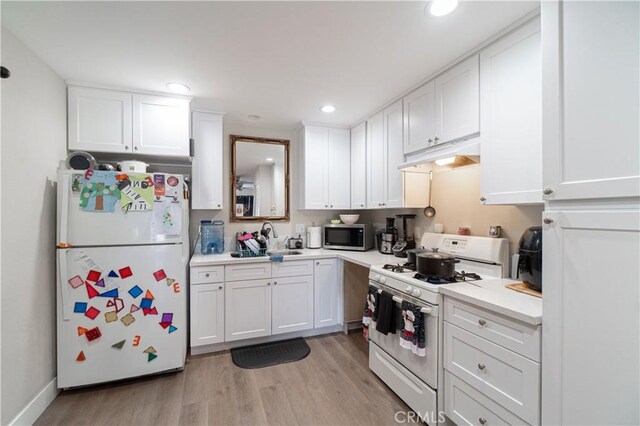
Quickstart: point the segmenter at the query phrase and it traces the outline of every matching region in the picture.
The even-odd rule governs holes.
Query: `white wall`
[[[329,219],[337,217],[340,212],[312,211],[298,210],[299,190],[299,169],[296,161],[298,157],[295,130],[264,128],[235,123],[224,122],[224,175],[224,202],[225,208],[221,210],[193,210],[190,217],[191,237],[192,245],[197,235],[200,220],[211,219],[225,221],[225,236],[227,240],[235,236],[235,232],[244,231],[252,232],[261,228],[261,222],[235,223],[229,223],[230,211],[229,203],[230,197],[230,148],[229,135],[251,136],[282,139],[290,139],[290,208],[291,220],[287,222],[273,222],[280,237],[294,234],[296,224],[304,224],[309,226],[314,222],[318,224],[328,223]],[[226,251],[231,247],[225,246]]]
[[[7,424],[56,376],[55,301],[55,178],[58,161],[66,157],[66,86],[63,80],[10,33],[2,27],[2,65],[10,69],[12,76],[2,82],[2,138],[1,171],[2,193],[1,253],[2,271],[1,322],[3,343],[1,351],[2,389],[1,401],[2,411],[1,424]]]

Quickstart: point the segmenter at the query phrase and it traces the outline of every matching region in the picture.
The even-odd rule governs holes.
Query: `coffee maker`
[[[541,226],[531,227],[524,231],[519,243],[519,248],[518,269],[520,279],[530,288],[538,291],[542,291],[542,227]]]
[[[395,226],[395,218],[391,217],[386,219],[386,229],[378,231],[377,235],[378,249],[380,253],[385,254],[394,254],[393,249],[396,243],[398,235],[397,230]]]
[[[414,214],[400,214],[396,215],[399,223],[397,240],[393,248],[393,252],[396,257],[406,258],[407,256],[406,250],[412,249],[416,247],[414,232],[414,222],[416,215]]]

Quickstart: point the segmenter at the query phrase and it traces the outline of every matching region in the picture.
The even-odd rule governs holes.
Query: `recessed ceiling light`
[[[185,94],[189,93],[191,89],[187,86],[183,84],[174,82],[170,82],[166,84],[166,88],[175,93],[184,94]]]
[[[336,109],[334,106],[330,105],[326,105],[321,107],[320,106],[320,110],[323,112],[328,113],[334,112]]]
[[[266,161],[271,162],[273,162],[273,158],[266,158]]]
[[[458,4],[458,0],[433,0],[428,2],[426,7],[428,8],[430,14],[437,17],[446,15],[452,12],[457,8]]]
[[[261,117],[258,115],[248,115],[248,118],[251,120],[259,120]]]

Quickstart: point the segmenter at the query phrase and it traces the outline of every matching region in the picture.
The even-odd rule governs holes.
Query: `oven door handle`
[[[421,313],[425,314],[430,315],[437,318],[438,316],[438,311],[437,307],[422,307],[420,311]],[[394,302],[402,304],[403,300],[404,301],[401,297],[393,295],[392,298]],[[382,289],[378,289],[378,293],[381,294],[383,290]]]

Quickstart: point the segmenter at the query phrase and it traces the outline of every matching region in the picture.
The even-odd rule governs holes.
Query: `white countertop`
[[[373,265],[382,265],[388,263],[405,263],[406,259],[396,257],[392,255],[388,255],[382,254],[375,250],[371,250],[364,252],[337,250],[315,249],[301,249],[302,254],[296,255],[288,255],[284,256],[284,262],[295,260],[301,260],[325,258],[339,258],[362,266],[368,268]],[[214,254],[204,255],[200,253],[195,253],[190,260],[190,266],[197,266],[220,265],[236,263],[248,263],[265,262],[270,261],[269,256],[242,258],[231,257],[231,252],[226,252],[222,254]]]
[[[542,299],[537,297],[522,293],[505,287],[505,285],[520,282],[510,279],[493,279],[489,280],[474,281],[473,284],[468,282],[461,282],[453,284],[444,285],[440,288],[440,292],[447,296],[461,300],[527,323],[533,325],[540,325],[542,322]]]

